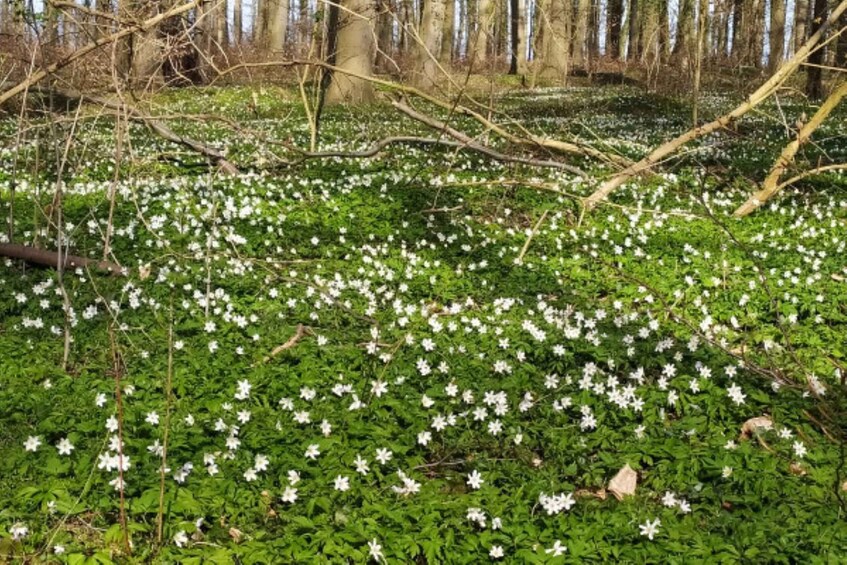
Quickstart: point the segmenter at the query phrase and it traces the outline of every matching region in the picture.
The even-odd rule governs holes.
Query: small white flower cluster
[[[576,502],[572,493],[562,493],[551,495],[541,493],[539,496],[539,502],[548,515],[554,515],[569,510],[574,506]]]

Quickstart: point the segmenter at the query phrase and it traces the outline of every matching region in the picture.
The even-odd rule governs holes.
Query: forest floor
[[[658,174],[626,185],[581,222],[575,195],[587,195],[608,169],[582,162],[590,177],[503,164],[446,148],[394,146],[370,159],[331,158],[232,176],[210,173],[196,157],[132,124],[115,181],[115,129],[109,119],[82,111],[79,124],[42,122],[20,139],[15,120],[0,121],[0,182],[3,219],[14,203],[14,240],[45,245],[57,236],[46,220],[54,202],[56,162],[72,126],[76,136],[64,169],[63,217],[71,251],[100,259],[114,190],[112,258],[130,270],[126,278],[79,270],[65,272],[62,289],[55,271],[3,261],[0,281],[0,559],[100,563],[142,561],[196,563],[362,562],[373,559],[395,563],[547,563],[842,562],[847,560],[844,371],[847,340],[847,178],[834,173],[810,178],[743,221],[730,216],[761,180],[789,134],[786,127],[810,108],[787,97],[698,144]],[[497,106],[534,131],[565,135],[633,158],[690,125],[689,105],[622,86],[515,92],[500,95]],[[269,87],[175,91],[159,98],[161,114],[217,112],[245,128],[235,134],[222,121],[169,120],[171,127],[227,150],[243,172],[293,154],[284,144],[308,145],[309,130],[296,92]],[[427,133],[386,106],[327,110],[320,149],[363,149],[382,136]],[[799,165],[847,161],[847,120],[839,113],[801,153]],[[634,494],[617,499],[609,482],[627,464],[638,474]],[[709,117],[732,106],[732,96],[704,96],[702,113]],[[62,369],[66,330],[71,339],[67,369]],[[133,545],[125,548],[123,520]]]

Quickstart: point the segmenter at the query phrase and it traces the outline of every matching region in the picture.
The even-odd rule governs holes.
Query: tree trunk
[[[229,43],[228,24],[228,4],[227,0],[215,0],[215,38],[218,49],[223,50],[227,48]]]
[[[379,0],[377,6],[377,30],[378,42],[377,40],[378,53],[377,57],[378,65],[383,71],[389,72],[395,69],[392,62],[395,52],[393,42],[393,34],[394,16],[392,12],[391,0]]]
[[[750,64],[755,67],[761,67],[763,60],[764,34],[765,0],[753,0],[752,5],[752,29],[750,35],[751,43],[749,51],[751,59]]]
[[[748,0],[732,0],[732,35],[731,56],[734,61],[742,63],[745,59],[745,52],[746,42],[741,36],[742,25],[744,20],[745,6]]]
[[[607,25],[606,55],[616,59],[621,59],[621,30],[624,7],[624,0],[608,0]]]
[[[641,8],[639,0],[629,0],[628,28],[627,61],[639,60],[641,53],[641,48],[639,42],[639,35],[641,19]]]
[[[489,38],[491,37],[494,17],[494,4],[493,0],[479,0],[478,6],[477,23],[477,27],[475,35],[473,39],[473,45],[468,48],[472,54],[472,62],[476,68],[483,68],[487,65],[488,59],[488,48]]]
[[[445,0],[445,14],[440,49],[439,59],[443,65],[449,68],[453,60],[453,44],[455,32],[455,16],[456,0]]]
[[[674,59],[680,67],[684,68],[688,66],[690,62],[692,53],[694,18],[694,0],[680,0],[680,5],[677,26],[676,40],[674,45],[672,54]]]
[[[375,48],[373,20],[375,16],[375,8],[373,0],[341,0],[336,35],[336,46],[334,56],[336,67],[362,77],[372,77],[372,64]],[[347,103],[358,104],[372,102],[374,98],[374,91],[370,82],[364,78],[348,75],[340,71],[332,72],[331,84],[327,90],[326,103]]]
[[[715,7],[715,11],[712,23],[712,52],[715,58],[719,61],[723,61],[727,57],[728,35],[728,13],[729,7],[726,0],[719,0]]]
[[[545,0],[538,4],[540,24],[539,28],[540,46],[538,50],[539,57],[535,64],[534,74],[537,78],[533,80],[533,84],[539,78],[551,79],[558,87],[566,84],[569,64],[570,30],[570,0]]]
[[[284,52],[285,43],[289,13],[289,0],[266,0],[268,21],[267,22],[267,36],[265,45],[271,54],[280,54]]]
[[[793,32],[793,51],[796,52],[806,40],[808,32],[809,0],[797,0],[795,6],[795,22]]]
[[[639,41],[641,48],[641,62],[653,67],[659,62],[664,59],[664,55],[667,35],[662,33],[661,27],[662,23],[661,14],[662,4],[655,2],[647,2],[642,4],[642,11],[641,37]]]
[[[415,62],[416,70],[414,82],[420,89],[428,90],[435,87],[440,73],[437,58],[440,53],[445,15],[445,0],[423,0],[423,15],[420,30],[420,42],[416,44],[416,51]]]
[[[843,30],[836,41],[835,56],[834,66],[841,68],[847,68],[847,15],[842,15],[836,27],[839,29]]]
[[[587,57],[587,44],[588,26],[591,9],[591,0],[577,0],[577,11],[575,17],[574,39],[572,53],[573,65],[579,67],[584,67]]]
[[[520,0],[509,0],[509,74],[514,75],[518,74],[518,57],[520,53],[521,37],[523,37],[523,32],[521,29],[521,18],[520,16],[521,4]]]
[[[668,0],[659,0],[657,8],[658,14],[658,56],[661,62],[666,62],[669,58],[671,49],[670,34],[670,27],[668,13]]]
[[[809,65],[806,67],[807,77],[805,91],[807,96],[813,100],[820,100],[823,96],[822,65],[825,58],[826,47],[824,46],[815,50],[809,55],[808,60]],[[827,0],[814,0],[814,10],[811,25],[812,34],[816,33],[821,27],[827,19],[828,9]]]
[[[768,62],[768,69],[772,72],[779,66],[784,58],[784,42],[785,30],[786,0],[771,0],[770,26],[769,41],[770,48]]]
[[[236,45],[241,47],[243,44],[243,0],[233,0],[233,39]]]

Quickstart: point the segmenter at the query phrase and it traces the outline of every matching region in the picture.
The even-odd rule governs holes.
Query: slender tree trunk
[[[745,51],[747,43],[740,33],[743,27],[745,16],[745,6],[749,0],[733,0],[732,9],[733,16],[732,23],[732,34],[731,57],[736,62],[743,62],[746,58]]]
[[[445,15],[445,0],[423,0],[423,16],[420,31],[420,41],[416,46],[416,70],[414,82],[417,86],[425,90],[435,88],[440,73],[436,57],[440,55]]]
[[[806,68],[807,78],[805,91],[807,96],[813,100],[820,100],[823,96],[823,91],[822,70],[820,66],[824,62],[826,51],[826,46],[813,51],[808,58],[809,65]],[[813,18],[811,24],[811,34],[816,33],[827,19],[828,15],[828,11],[827,0],[814,0],[814,6]]]
[[[453,60],[453,45],[456,26],[455,17],[456,0],[445,0],[445,13],[439,59],[443,65],[449,68]]]
[[[237,46],[243,46],[243,0],[233,0],[233,40]]]
[[[622,52],[621,51],[621,31],[624,7],[624,0],[608,0],[607,23],[606,50],[606,55],[616,59],[621,59]]]
[[[477,68],[483,68],[487,66],[488,60],[488,44],[491,37],[494,17],[494,4],[493,0],[479,0],[478,6],[477,23],[477,27],[475,35],[473,39],[473,45],[469,47],[472,53],[474,66]]]
[[[519,21],[519,0],[509,0],[509,4],[510,8],[509,13],[510,23],[509,21],[510,61],[508,74],[513,75],[518,74],[518,60],[520,39],[521,33]]]
[[[394,56],[393,39],[393,31],[394,19],[392,11],[391,0],[378,0],[377,9],[377,45],[378,49],[377,62],[378,66],[384,71],[389,71],[394,70],[392,60]]]
[[[728,39],[727,35],[728,27],[728,4],[726,0],[719,0],[715,7],[715,13],[712,22],[712,51],[715,58],[719,61],[725,60],[727,53]]]
[[[410,40],[410,34],[409,30],[416,27],[415,21],[414,8],[412,4],[412,0],[400,0],[401,16],[400,20],[401,24],[401,33],[399,49],[400,54],[404,56],[408,55],[410,49],[412,44]]]
[[[267,9],[266,0],[254,0],[253,6],[254,10],[254,16],[252,20],[251,35],[252,42],[256,45],[260,45],[263,43],[266,36]]]
[[[694,0],[680,0],[680,5],[677,26],[676,40],[673,49],[672,55],[678,65],[683,68],[688,66],[692,56],[694,18],[695,14],[694,9]]]
[[[752,33],[750,34],[751,42],[749,51],[751,59],[750,63],[756,67],[761,67],[763,60],[764,36],[765,0],[753,0],[752,5]]]
[[[784,57],[784,44],[785,28],[786,6],[786,0],[771,0],[770,24],[769,43],[770,48],[768,62],[768,67],[771,72],[775,70],[781,63]]]
[[[669,59],[671,50],[670,33],[670,26],[668,12],[668,0],[658,0],[657,10],[658,24],[658,50],[657,55],[662,63]]]
[[[641,49],[639,42],[639,37],[641,17],[641,11],[642,7],[640,6],[641,0],[629,0],[628,27],[627,60],[631,61],[640,59]]]
[[[584,67],[587,56],[588,25],[591,11],[591,0],[577,0],[576,12],[574,23],[574,36],[572,52],[573,65],[576,67]]]
[[[216,42],[220,49],[226,49],[229,44],[228,21],[228,0],[215,0],[215,36]]]
[[[601,5],[600,0],[591,0],[591,8],[588,27],[587,50],[586,64],[589,62],[588,59],[595,60],[600,57],[600,42],[601,10]]]
[[[793,51],[796,52],[805,42],[808,35],[809,0],[796,0],[795,9],[795,20],[793,32]]]
[[[326,12],[318,5],[314,19],[309,7],[308,0],[300,0],[298,17],[299,35],[300,42],[299,47],[302,53],[309,54],[313,41],[319,41],[315,36],[320,34],[316,31],[322,26],[315,21],[318,13],[324,14]]]
[[[335,66],[359,76],[368,77],[372,75],[372,63],[375,51],[374,30],[375,6],[373,0],[341,0],[336,37]],[[326,103],[367,103],[373,101],[375,95],[370,81],[338,71],[332,73],[332,79],[326,95]]]
[[[642,4],[642,14],[641,37],[639,42],[641,46],[641,61],[646,64],[652,67],[665,58],[664,55],[666,36],[662,31],[662,20],[661,15],[662,3],[656,2],[646,2]]]
[[[841,16],[836,27],[843,30],[836,41],[834,66],[841,68],[847,68],[847,14]]]

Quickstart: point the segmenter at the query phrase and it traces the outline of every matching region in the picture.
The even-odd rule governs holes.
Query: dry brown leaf
[[[760,430],[773,429],[773,420],[768,416],[761,416],[749,419],[742,424],[741,433],[741,439],[749,439],[752,435]]]
[[[637,484],[637,473],[627,464],[620,469],[610,482],[608,490],[620,501],[626,496],[634,494]]]
[[[145,280],[150,277],[151,271],[151,266],[149,263],[139,267],[138,271],[140,280]]]
[[[837,274],[832,274],[831,277],[834,281],[839,282],[843,282],[845,281],[845,277],[841,275]]]
[[[806,476],[807,472],[801,465],[793,461],[789,466],[789,470],[793,475],[798,476]]]
[[[588,489],[579,489],[574,493],[576,497],[591,497],[596,498],[600,500],[606,500],[606,491],[603,487],[595,492]]]
[[[845,481],[841,486],[842,491],[847,491],[847,481]]]
[[[231,527],[228,533],[231,538],[236,544],[240,542],[243,534],[241,531],[234,527]]]

